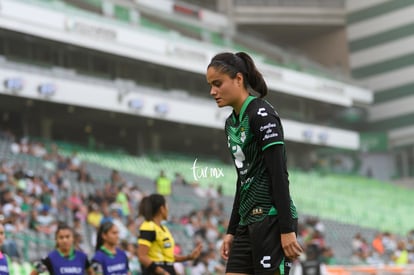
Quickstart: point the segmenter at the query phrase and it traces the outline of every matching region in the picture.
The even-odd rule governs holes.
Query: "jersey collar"
[[[100,251],[101,250],[107,255],[111,258],[115,257],[115,254],[113,253],[108,249],[104,246],[103,245],[100,247]]]
[[[247,97],[243,104],[238,117],[239,122],[241,122],[245,111],[250,102],[256,98],[256,97],[251,95]],[[236,122],[236,116],[234,112],[233,113],[233,121]]]
[[[69,252],[69,255],[67,256],[64,255],[58,248],[56,249],[60,256],[64,258],[68,258],[69,260],[73,260],[75,256],[74,248],[72,247]]]

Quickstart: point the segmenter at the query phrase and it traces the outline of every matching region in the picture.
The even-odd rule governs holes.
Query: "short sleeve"
[[[50,274],[53,274],[53,270],[52,263],[49,257],[44,257],[46,258],[41,259],[41,263],[43,266],[44,267],[40,267],[40,270],[44,271],[43,272],[47,270]]]
[[[103,274],[103,269],[102,264],[95,260],[95,259],[93,260],[92,261],[92,265],[91,265],[93,270],[95,273],[96,274]]]
[[[277,144],[284,144],[283,129],[279,117],[270,105],[264,104],[255,109],[253,114],[251,122],[251,127],[254,135],[258,140],[262,151],[263,151],[270,146]]]
[[[102,256],[100,252],[100,250],[98,250],[93,257],[91,261],[91,266],[95,273],[98,274],[103,274],[102,260]]]
[[[90,266],[91,268],[91,263],[86,255],[85,256],[85,270],[87,270]]]
[[[156,240],[156,235],[155,228],[150,224],[152,223],[145,222],[141,225],[140,229],[138,241],[138,244],[146,245],[147,246],[151,246],[151,243]]]

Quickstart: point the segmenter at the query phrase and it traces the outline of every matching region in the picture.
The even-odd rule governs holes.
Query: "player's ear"
[[[238,87],[242,87],[243,85],[244,76],[243,75],[241,72],[238,72],[236,75],[235,79],[238,86]]]

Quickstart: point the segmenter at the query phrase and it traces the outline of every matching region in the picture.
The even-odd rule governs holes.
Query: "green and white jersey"
[[[227,118],[225,126],[229,149],[233,158],[241,185],[240,190],[240,201],[239,205],[240,225],[246,225],[263,220],[268,215],[277,215],[277,210],[272,202],[269,186],[271,183],[264,161],[263,151],[270,146],[279,145],[284,146],[283,130],[279,116],[268,102],[262,99],[250,96],[245,100],[238,117],[234,112]],[[291,200],[291,209],[292,217],[297,218],[296,208]]]

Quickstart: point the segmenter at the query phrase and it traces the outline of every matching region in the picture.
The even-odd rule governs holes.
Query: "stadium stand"
[[[317,216],[323,225],[323,239],[333,249],[337,262],[349,264],[351,255],[350,240],[357,234],[362,234],[366,240],[371,240],[377,231],[389,232],[399,237],[413,228],[412,221],[408,218],[410,211],[410,203],[414,191],[393,186],[389,184],[356,176],[336,175],[319,175],[315,173],[306,173],[296,170],[291,172],[291,189],[301,213],[301,220],[305,223]],[[72,194],[81,194],[84,199],[110,187],[108,180],[110,174],[115,170],[120,171],[128,188],[135,186],[147,194],[155,190],[154,180],[162,169],[166,169],[168,177],[173,178],[175,173],[181,174],[187,180],[186,184],[173,183],[173,192],[169,200],[171,207],[173,232],[184,250],[191,250],[192,243],[188,238],[188,228],[179,221],[188,214],[204,207],[210,198],[215,198],[222,204],[223,210],[231,209],[234,180],[231,176],[220,178],[220,184],[223,188],[222,198],[217,192],[208,193],[212,178],[206,178],[195,182],[191,168],[194,163],[187,157],[166,155],[139,158],[120,153],[91,151],[80,146],[64,143],[57,143],[63,159],[86,164],[87,173],[91,176],[92,183],[78,181],[77,171],[65,171],[64,197],[69,199]],[[43,160],[29,154],[12,154],[9,148],[16,148],[13,143],[2,140],[0,144],[3,160],[24,164],[26,171],[32,171],[35,175],[47,171],[53,162]],[[23,250],[23,259],[33,260],[38,254],[32,255],[29,251],[47,251],[54,241],[45,235],[28,230],[15,236],[19,247],[29,247],[34,249]],[[80,231],[85,240],[86,251],[91,249],[94,229],[87,225]],[[207,167],[220,167],[223,171],[223,175],[233,175],[233,168],[223,163],[206,161]],[[79,213],[64,211],[65,219],[74,224]],[[45,243],[46,239],[50,244],[43,247],[38,246]],[[307,233],[304,239],[313,237]],[[390,191],[396,196],[389,197]],[[316,226],[309,221],[311,228]],[[386,205],[395,206],[391,208]]]
[[[336,219],[341,222],[369,227],[375,224],[380,226],[380,230],[395,232],[408,231],[413,227],[412,220],[406,219],[410,212],[410,202],[414,194],[413,189],[403,188],[384,182],[359,176],[335,175],[322,175],[317,172],[304,173],[298,170],[291,172],[292,192],[294,193],[297,204],[311,215],[316,215],[327,218]],[[194,163],[193,159],[183,157],[177,158],[168,155],[158,156],[153,160],[149,157],[140,157],[126,156],[122,154],[103,154],[81,150],[78,156],[86,161],[99,163],[113,169],[119,169],[151,178],[155,178],[161,169],[169,166],[170,176],[175,172],[182,173],[186,179],[194,179],[192,168]],[[222,163],[207,161],[205,167],[213,168],[218,167],[223,170],[223,177],[219,178],[225,195],[230,196],[234,193],[234,174],[233,167]],[[200,178],[199,183],[206,189],[211,182],[212,178]],[[69,156],[74,149],[62,147],[62,153]],[[389,196],[392,191],[393,197]],[[314,198],[319,198],[316,202]]]

